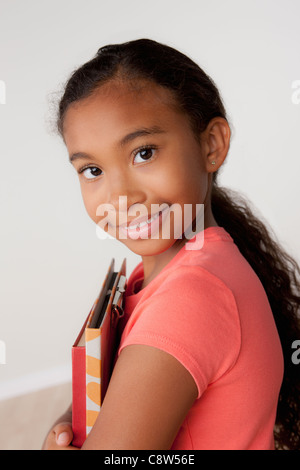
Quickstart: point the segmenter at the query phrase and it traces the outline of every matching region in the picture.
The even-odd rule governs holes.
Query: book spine
[[[86,352],[84,346],[72,347],[72,349],[72,420],[73,438],[72,445],[76,447],[81,448],[86,438]]]
[[[101,401],[101,328],[86,328],[85,332],[86,350],[86,427],[86,435],[88,435],[94,424],[100,411]]]

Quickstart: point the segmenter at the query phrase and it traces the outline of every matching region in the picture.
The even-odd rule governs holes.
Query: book
[[[72,347],[72,417],[73,439],[72,444],[76,447],[81,447],[93,426],[100,411],[110,379],[118,346],[118,335],[117,328],[119,320],[124,315],[124,294],[126,287],[126,259],[123,260],[120,270],[115,272],[114,265],[116,260],[112,259],[99,294],[90,311]]]

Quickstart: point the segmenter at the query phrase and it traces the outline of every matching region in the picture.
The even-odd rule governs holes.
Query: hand
[[[58,420],[48,434],[44,442],[42,449],[45,450],[79,450],[78,448],[71,445],[72,440],[73,436],[72,426],[69,417],[71,416],[69,410],[65,415]]]
[[[60,423],[55,425],[49,433],[47,437],[43,446],[43,450],[79,450],[79,449],[71,445],[73,437],[72,427],[71,427],[70,423]]]

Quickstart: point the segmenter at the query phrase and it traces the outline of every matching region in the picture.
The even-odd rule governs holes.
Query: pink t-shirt
[[[182,248],[157,276],[144,289],[137,291],[143,279],[143,267],[141,263],[136,267],[129,278],[125,299],[125,322],[119,352],[128,345],[137,344],[150,345],[165,351],[173,356],[190,372],[198,388],[198,397],[186,417],[171,449],[193,450],[200,449],[274,449],[273,433],[278,397],[283,375],[283,356],[277,331],[266,294],[258,277],[240,252],[229,234],[221,227],[210,227],[204,230],[204,246],[198,233],[189,243],[192,249]]]

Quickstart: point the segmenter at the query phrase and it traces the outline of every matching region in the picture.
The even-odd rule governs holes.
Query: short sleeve
[[[120,346],[120,351],[128,345],[137,344],[149,345],[160,349],[174,356],[191,374],[198,388],[198,397],[200,397],[207,387],[229,371],[234,365],[239,355],[241,340],[240,322],[237,307],[234,296],[230,289],[218,278],[199,266],[181,266],[169,275],[159,287],[150,295],[139,302],[132,313],[128,328],[125,329]]]

